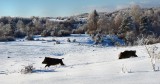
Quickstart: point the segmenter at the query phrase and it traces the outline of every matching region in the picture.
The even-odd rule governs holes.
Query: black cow
[[[49,67],[52,65],[57,65],[58,64],[65,65],[62,60],[64,58],[60,59],[56,58],[45,57],[44,62],[43,60],[42,64],[46,64],[45,68],[46,67],[48,66]]]
[[[125,51],[120,53],[119,55],[119,59],[123,59],[133,57],[139,57],[136,55],[136,51],[131,51],[133,50],[129,51]]]

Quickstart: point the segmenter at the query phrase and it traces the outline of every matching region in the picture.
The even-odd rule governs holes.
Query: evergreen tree
[[[121,38],[125,40],[126,44],[127,45],[131,44],[132,46],[133,44],[134,39],[135,41],[135,33],[136,35],[135,28],[135,24],[134,24],[131,16],[127,16],[129,17],[124,18],[122,22],[120,27],[119,28],[119,32],[118,36]]]
[[[141,17],[141,18],[139,30],[140,34],[142,34],[146,36],[147,35],[152,34],[152,30],[153,32],[152,28],[152,24],[150,18],[148,16],[145,16]]]
[[[119,33],[124,33],[124,35],[127,31],[131,31],[135,29],[135,27],[131,16],[124,18],[122,22],[120,27],[119,28]]]

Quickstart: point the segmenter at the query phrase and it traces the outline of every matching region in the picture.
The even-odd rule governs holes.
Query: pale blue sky
[[[143,6],[156,6],[160,5],[160,1],[158,0],[0,0],[0,16],[19,16],[23,17],[38,16],[44,16],[42,17],[49,16],[54,16],[52,17],[61,16],[67,16],[74,15],[82,13],[90,12],[95,9],[98,11],[102,12],[103,11],[108,12],[106,11],[111,11],[122,8],[130,6],[132,4],[139,4]]]

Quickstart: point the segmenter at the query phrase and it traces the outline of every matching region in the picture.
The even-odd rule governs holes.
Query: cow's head
[[[133,56],[138,56],[136,54],[136,50],[133,50],[132,53]]]
[[[50,57],[45,57],[45,58],[42,63],[43,64],[47,64],[47,59]]]

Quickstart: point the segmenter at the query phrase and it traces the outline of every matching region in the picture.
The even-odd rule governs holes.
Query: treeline
[[[126,43],[126,45],[133,45],[144,44],[148,43],[149,44],[156,43],[160,42],[160,37],[159,39],[160,33],[160,8],[142,8],[138,5],[134,5],[130,8],[128,8],[120,10],[110,13],[104,13],[106,12],[98,13],[95,9],[92,13],[88,14],[86,13],[81,15],[69,17],[60,17],[54,18],[55,20],[51,20],[54,19],[50,17],[43,17],[45,18],[37,17],[26,18],[16,17],[1,17],[0,20],[0,40],[14,40],[14,38],[22,38],[26,36],[31,40],[34,34],[35,35],[40,35],[45,37],[48,36],[67,36],[71,34],[82,34],[86,33],[92,36],[93,40],[99,42],[103,42],[103,36],[108,35],[114,35],[121,39],[123,39]]]
[[[29,40],[30,39],[34,36],[32,35],[40,35],[45,37],[46,36],[67,36],[71,34],[72,33],[84,33],[84,31],[82,30],[78,30],[77,28],[81,27],[84,22],[78,21],[72,17],[66,18],[64,18],[67,20],[63,21],[64,19],[60,17],[54,18],[58,20],[53,21],[52,22],[52,18],[47,17],[43,18],[37,17],[26,18],[18,17],[1,17],[0,20],[0,41],[3,41],[11,39],[14,40],[14,38],[25,38],[23,37],[27,36]],[[61,21],[57,21],[59,20],[63,20]]]
[[[138,5],[134,5],[130,8],[128,8],[117,11],[110,13],[97,13],[97,11],[95,10],[90,14],[89,15],[87,25],[87,33],[91,35],[96,42],[100,37],[95,39],[95,36],[111,35],[115,35],[122,39],[126,42],[126,45],[136,45],[140,44],[140,40],[142,40],[141,44],[151,44],[160,42],[159,35],[160,37],[160,8],[142,8]],[[101,34],[99,35],[96,34]]]

